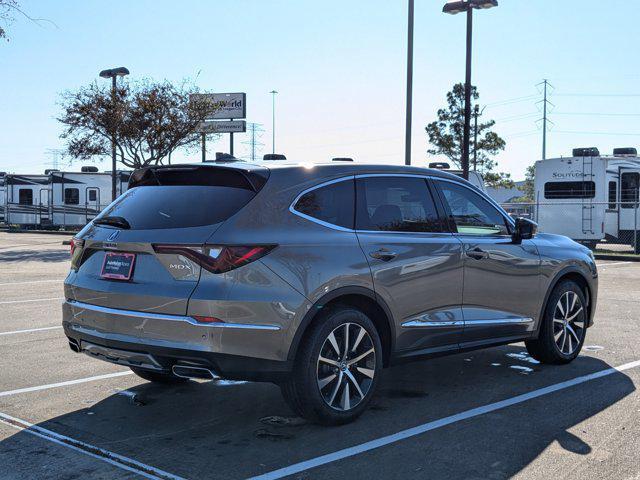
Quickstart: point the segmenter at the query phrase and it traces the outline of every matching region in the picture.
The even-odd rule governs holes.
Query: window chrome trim
[[[222,328],[277,331],[281,328],[277,325],[261,324],[220,323],[202,323],[191,317],[187,316],[163,314],[149,312],[118,309],[88,304],[68,299],[65,303],[74,308],[92,311],[112,315],[117,315],[136,318],[142,318],[154,320],[171,321],[180,321],[188,323],[198,327],[211,328]]]
[[[301,197],[310,192],[326,186],[350,180],[354,182],[355,176],[351,175],[349,176],[340,178],[324,182],[304,190],[297,195],[289,206],[289,211],[293,214],[312,222],[337,231],[354,233],[355,230],[329,223],[311,216],[305,214],[296,210],[295,207]],[[355,194],[355,188],[354,190],[354,196]]]

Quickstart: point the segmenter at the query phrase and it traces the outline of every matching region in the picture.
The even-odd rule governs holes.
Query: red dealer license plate
[[[127,253],[123,253],[107,252],[102,266],[101,277],[104,278],[120,280],[130,280],[133,270],[135,259],[135,254]]]

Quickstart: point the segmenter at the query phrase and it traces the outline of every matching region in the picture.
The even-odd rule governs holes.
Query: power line
[[[557,130],[556,133],[566,134],[589,135],[615,136],[639,136],[640,138],[640,133],[634,133],[612,132],[603,132],[581,131],[563,131]]]
[[[577,93],[562,93],[560,94],[556,94],[557,96],[572,97],[620,97],[624,98],[629,97],[640,97],[640,94],[609,94]]]
[[[583,116],[619,116],[623,117],[630,116],[634,117],[636,116],[640,116],[640,113],[613,113],[595,112],[589,113],[591,112],[555,112],[554,115],[560,115]]]

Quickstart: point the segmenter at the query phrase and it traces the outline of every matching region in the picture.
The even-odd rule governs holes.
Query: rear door
[[[79,245],[72,257],[72,269],[65,283],[65,294],[68,299],[111,308],[179,315],[186,315],[189,298],[198,282],[200,270],[196,255],[204,253],[204,243],[225,220],[239,211],[255,196],[257,187],[239,170],[208,167],[185,168],[159,170],[140,174],[135,187],[129,190],[77,235]]]
[[[534,319],[539,316],[540,304],[540,259],[536,247],[530,239],[514,245],[511,236],[511,225],[506,216],[486,198],[472,188],[457,182],[439,180],[435,181],[457,237],[463,243],[464,269],[463,312],[465,325],[462,346],[474,346],[492,342],[498,339],[522,338],[535,329]]]
[[[356,177],[356,221],[357,235],[372,272],[375,291],[390,307],[395,320],[396,334],[396,351],[401,355],[425,354],[457,349],[463,327],[463,321],[461,309],[463,272],[461,243],[446,228],[426,179],[418,176],[404,175],[367,175]]]

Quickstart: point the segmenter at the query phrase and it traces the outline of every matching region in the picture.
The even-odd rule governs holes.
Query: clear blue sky
[[[32,16],[50,19],[57,27],[45,23],[40,27],[19,16],[9,28],[11,42],[0,44],[0,170],[27,173],[42,171],[51,159],[44,151],[63,147],[57,121],[59,93],[94,81],[100,69],[125,65],[135,78],[179,80],[192,77],[203,90],[247,92],[248,120],[264,124],[265,152],[271,149],[271,89],[277,89],[277,149],[293,159],[315,161],[337,156],[351,156],[362,162],[403,163],[407,1],[401,0],[302,0],[68,1],[20,0],[22,8]],[[536,84],[546,77],[554,84],[552,119],[555,125],[549,133],[548,156],[568,155],[574,146],[597,146],[607,154],[616,146],[640,146],[640,63],[637,52],[640,1],[617,0],[500,0],[500,7],[475,14],[473,81],[488,107],[484,114],[498,121],[495,129],[507,140],[507,149],[497,157],[500,169],[522,178],[525,167],[541,157],[541,134],[534,120],[540,117]],[[414,165],[427,164],[425,125],[433,120],[450,86],[464,78],[464,17],[441,14],[442,1],[416,0],[413,155]],[[181,160],[198,160],[198,153],[179,156]],[[225,141],[211,149],[227,150]],[[247,147],[238,143],[239,154]]]

